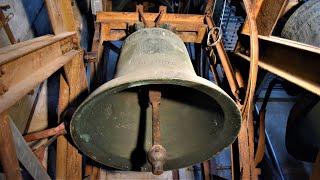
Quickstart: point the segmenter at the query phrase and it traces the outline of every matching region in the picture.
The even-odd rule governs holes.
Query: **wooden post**
[[[85,72],[83,60],[83,53],[80,53],[80,55],[76,57],[70,62],[64,66],[64,70],[66,75],[66,80],[61,74],[60,80],[59,111],[59,116],[65,111],[68,105],[77,105],[79,101],[78,100],[79,95],[87,89],[87,85]],[[72,144],[68,142],[64,136],[59,137],[57,142],[56,173],[56,179],[82,179],[82,156],[78,151]],[[77,31],[74,18],[72,5],[70,0],[46,0],[46,5],[54,34],[58,34],[69,31]],[[77,40],[79,46],[79,36]]]
[[[54,34],[59,34],[63,32],[74,31],[76,31],[75,21],[73,13],[72,5],[70,0],[47,0],[45,1],[52,27]]]
[[[12,32],[5,16],[2,9],[0,7],[0,20],[3,27],[6,33],[11,44],[15,44],[17,42]]]
[[[6,179],[11,180],[18,180],[22,179],[20,171],[19,163],[17,158],[16,151],[13,141],[13,139],[9,122],[9,120],[8,116],[6,112],[3,112],[0,116],[0,156],[1,164],[3,168],[6,178]]]
[[[288,0],[256,0],[254,4],[254,13],[256,20],[259,35],[269,36],[273,34],[272,33],[275,27],[278,20],[281,16],[285,10],[287,3],[288,5]],[[246,20],[243,27],[242,32],[242,33],[246,34],[250,34],[250,29],[248,20]]]
[[[17,158],[15,146],[14,146],[12,134],[9,122],[9,120],[7,112],[0,113],[0,159],[2,167],[6,177],[6,179],[11,180],[9,179],[14,179],[18,180],[23,178],[21,176],[19,163]],[[6,18],[4,14],[2,9],[0,9],[0,20],[4,27],[6,33],[9,39],[11,44],[15,44],[17,42],[16,41],[8,24],[6,21]]]
[[[56,179],[66,179],[67,169],[66,170],[67,160],[67,149],[68,143],[65,137],[63,136],[59,136],[57,139],[57,146],[56,155],[57,153],[56,160]],[[66,109],[68,105],[69,95],[69,88],[66,81],[62,75],[60,77],[60,88],[59,93],[58,112],[58,116],[59,118],[64,109]],[[60,121],[60,119],[58,123],[62,122]]]

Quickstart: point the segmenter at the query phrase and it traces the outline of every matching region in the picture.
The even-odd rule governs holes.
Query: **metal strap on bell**
[[[160,174],[164,170],[177,169],[205,161],[231,144],[236,138],[240,128],[241,120],[240,112],[232,99],[221,89],[209,81],[197,76],[194,70],[186,48],[182,40],[175,34],[168,30],[157,28],[141,29],[125,39],[117,66],[115,78],[101,86],[86,99],[74,114],[70,125],[72,138],[77,147],[86,155],[96,161],[108,166],[124,170],[145,171],[152,171],[156,174]]]

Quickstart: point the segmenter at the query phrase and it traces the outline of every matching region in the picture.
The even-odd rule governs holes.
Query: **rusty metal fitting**
[[[216,44],[220,42],[222,37],[222,30],[218,27],[214,27],[211,29],[210,30],[208,34],[207,41],[207,45],[210,47],[216,46]],[[212,43],[211,40],[212,38],[209,37],[215,37],[215,40],[214,38]]]
[[[93,63],[97,62],[97,52],[85,52],[84,59],[86,64],[87,63]]]
[[[157,175],[161,175],[163,172],[163,167],[167,159],[166,149],[163,146],[159,145],[153,145],[149,151],[148,153],[148,157],[149,161],[152,165],[152,170],[153,174]]]

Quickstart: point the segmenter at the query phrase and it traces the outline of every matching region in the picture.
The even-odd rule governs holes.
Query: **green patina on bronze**
[[[168,30],[157,28],[139,30],[128,37],[124,43],[118,63],[115,78],[101,86],[88,97],[76,111],[71,122],[71,134],[75,143],[84,154],[105,165],[125,170],[150,171],[151,167],[147,159],[147,153],[152,145],[152,109],[149,103],[148,94],[149,89],[156,89],[161,91],[160,122],[161,134],[161,144],[167,151],[167,160],[164,166],[164,170],[176,169],[198,163],[208,159],[228,146],[235,140],[240,129],[241,119],[240,113],[232,99],[221,89],[214,84],[196,75],[184,43],[178,36]]]

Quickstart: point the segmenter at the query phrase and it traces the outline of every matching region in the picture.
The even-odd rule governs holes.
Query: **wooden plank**
[[[0,17],[1,25],[4,29],[8,37],[8,40],[9,38],[11,44],[15,44],[16,42],[16,40],[13,34],[7,21],[8,21],[3,12],[3,9],[0,9]]]
[[[107,36],[109,36],[109,33],[108,33],[110,30],[107,24],[103,24],[97,23],[95,25],[95,32],[93,41],[92,46],[92,52],[96,54],[96,62],[92,63],[91,66],[91,78],[90,76],[91,82],[90,91],[92,91],[101,85],[102,79],[103,74],[102,74],[104,66],[103,65],[104,60],[103,55],[104,45],[103,47],[103,42],[108,40],[112,38]]]
[[[45,80],[60,68],[68,62],[74,57],[78,55],[80,51],[72,50],[71,51],[51,61],[39,68],[33,70],[35,71],[29,74],[25,74],[25,78],[19,81],[20,82],[11,83],[8,87],[8,91],[3,94],[0,98],[0,112],[4,111],[14,104],[25,95],[31,91],[33,89],[39,84]]]
[[[83,61],[83,53],[84,52],[80,53],[72,59],[69,63],[64,66],[64,70],[66,75],[66,79],[69,86],[69,106],[76,107],[82,102],[81,95],[83,94],[87,94],[87,83],[86,79],[84,66]],[[66,169],[67,174],[66,178],[69,179],[82,179],[82,156],[78,151],[72,144],[68,143],[67,150],[67,164]]]
[[[204,23],[203,18],[204,20],[204,16],[200,15],[186,15],[180,14],[180,16],[173,14],[168,14],[164,13],[161,19],[160,24],[169,24],[177,31],[198,31],[200,27],[201,28],[205,28],[207,27]],[[109,29],[127,29],[129,25],[130,26],[134,25],[135,23],[139,22],[139,17],[138,13],[129,13],[131,14],[129,17],[127,13],[111,12],[105,12],[106,14],[105,15],[100,13],[98,13],[100,19],[97,19],[97,22],[104,24],[108,24]],[[144,16],[146,16],[146,21],[151,27],[155,26],[155,21],[159,14],[157,13],[144,13]],[[184,19],[178,19],[180,18],[186,18]],[[113,13],[117,13],[117,15],[115,14]],[[196,18],[193,17],[196,16]],[[112,17],[115,16],[117,17]]]
[[[97,22],[106,23],[115,21],[118,22],[132,22],[134,23],[139,21],[139,14],[136,12],[98,12],[97,15]],[[184,14],[176,14],[164,13],[161,19],[161,23],[164,22],[172,23],[187,24],[189,23],[189,25],[196,24],[204,24],[204,15]],[[155,22],[159,14],[157,13],[144,13],[144,16],[147,22]]]
[[[201,43],[202,42],[206,32],[206,28],[204,27],[200,28],[199,29],[199,30],[197,34],[197,37],[195,41],[197,43]]]
[[[105,31],[106,32],[104,41],[109,41],[124,40],[126,38],[127,34],[125,30],[109,30],[109,28],[104,26],[102,27],[105,28],[106,28]]]
[[[294,7],[298,5],[299,4],[299,0],[288,0],[288,2],[283,12],[282,11],[282,15],[280,17],[284,15]]]
[[[1,48],[0,51],[1,52],[13,51],[17,48],[22,48],[20,47],[31,45],[29,44],[35,43],[41,41],[45,40],[44,39],[50,38],[54,35],[46,35],[42,36],[35,38],[25,41],[20,42],[11,46],[6,46]]]
[[[75,32],[68,32],[56,36],[50,35],[48,35],[30,40],[23,42],[19,43],[6,47],[0,49],[0,65],[2,65],[21,57],[25,56],[44,48],[50,46],[49,49],[54,50],[52,46],[50,45],[61,44],[61,45],[64,43],[69,42],[70,47],[74,47],[71,45],[73,42],[74,37],[75,39]]]
[[[25,47],[15,48],[15,44],[12,48],[16,51],[10,51],[2,53],[2,51],[0,48],[0,56],[5,64],[2,64],[1,69],[2,73],[0,78],[2,86],[6,86],[7,89],[25,79],[28,75],[33,73],[34,71],[39,69],[48,63],[49,63],[74,47],[73,40],[75,34],[70,34],[72,35],[66,37],[62,34],[64,38],[61,39],[60,36],[58,38],[52,37],[48,39],[44,39],[35,43],[32,43]],[[19,44],[16,45],[19,46]]]
[[[14,144],[15,144],[17,156],[19,160],[24,167],[32,177],[33,179],[50,180],[50,178],[46,171],[38,160],[37,158],[24,140],[24,139],[20,132],[16,127],[12,121],[8,121],[10,122],[10,127],[12,132]]]
[[[127,36],[126,30],[108,30],[110,29],[106,26],[108,25],[103,24],[102,28],[105,33],[104,35],[104,39],[102,36],[101,39],[103,41],[109,41],[124,40]],[[206,30],[205,28],[201,28],[201,30],[199,30],[199,33],[195,32],[176,32],[177,35],[185,42],[190,42],[201,43],[205,34]],[[100,44],[102,44],[101,42]]]
[[[67,148],[68,144],[67,140],[65,136],[59,136],[57,139],[57,147],[56,152],[57,150],[56,169],[56,179],[60,179],[62,180],[67,179],[67,171],[66,167],[67,161]],[[67,83],[63,76],[64,75],[60,75],[60,87],[59,92],[58,111],[58,119],[59,117],[58,123],[61,123],[62,121],[60,118],[60,116],[67,107],[69,103],[69,88]]]
[[[320,78],[319,80],[320,69],[318,68],[320,65],[320,61],[316,61],[320,58],[320,48],[289,40],[283,39],[284,38],[273,37],[259,36],[259,40],[260,58],[258,65],[262,68],[283,78],[305,89],[318,95],[320,95]],[[246,60],[250,61],[250,58],[237,50],[236,54]],[[241,45],[245,45],[248,40],[248,37],[241,37],[246,39],[240,39]]]
[[[160,24],[169,24],[177,33],[184,42],[193,42],[198,43],[202,42],[204,36],[207,28],[207,24],[204,24],[204,20],[205,16],[203,15],[178,14],[171,14],[163,13],[161,19]],[[139,13],[135,12],[99,12],[97,15],[97,22],[102,24],[102,28],[106,33],[104,41],[111,41],[124,39],[128,34],[126,34],[127,29],[131,26],[138,22],[139,22]],[[147,24],[151,27],[155,27],[155,23],[160,13],[143,13]]]
[[[176,34],[185,42],[196,42],[197,38],[197,33],[195,32],[177,32]]]
[[[95,88],[95,83],[97,76],[96,71],[97,73],[97,63],[102,55],[103,46],[103,42],[100,37],[101,36],[100,32],[101,28],[101,24],[99,23],[95,23],[95,27],[94,35],[91,48],[91,52],[94,54],[96,59],[93,60],[95,61],[90,62],[89,66],[90,66],[90,85],[89,87],[91,93]]]
[[[78,96],[83,93],[87,93],[87,80],[85,74],[85,70],[83,62],[83,51],[80,51],[80,53],[73,57],[73,59],[63,67],[65,72],[67,82],[69,86],[69,93],[70,91],[69,99],[69,103],[73,103],[76,106],[80,104],[81,102],[77,101]]]
[[[22,176],[21,176],[19,163],[15,152],[15,146],[13,142],[13,139],[10,127],[9,120],[8,116],[6,112],[4,112],[0,114],[0,147],[1,145],[0,152],[0,158],[2,167],[6,177],[6,179],[14,179],[18,180],[22,179]]]
[[[61,167],[58,168],[56,172],[59,178],[61,174],[62,179],[82,179],[82,156],[73,145],[62,138],[60,138],[61,143],[59,143],[57,147],[57,152],[66,151],[66,155],[64,154],[57,154],[57,162]],[[49,16],[54,33],[58,34],[70,31],[77,31],[71,3],[71,0],[46,0],[46,4]],[[59,100],[67,101],[65,100],[68,99],[68,103],[71,103],[70,99],[73,100],[81,93],[74,89],[78,87],[81,92],[86,85],[84,78],[86,78],[84,73],[79,74],[80,71],[84,72],[84,66],[82,57],[82,53],[72,60],[71,65],[64,66],[64,69],[67,75],[67,80],[69,88],[70,93],[68,97],[60,97],[65,95],[64,94],[60,94]],[[80,45],[79,36],[76,40],[78,49]],[[73,77],[75,73],[78,77]],[[81,80],[73,80],[77,78]],[[61,109],[62,113],[65,109]],[[77,62],[76,65],[72,63]],[[76,69],[80,67],[82,69]],[[84,83],[79,85],[78,83]],[[67,159],[65,162],[65,157]]]
[[[276,24],[278,20],[283,13],[285,9],[288,2],[288,0],[257,0],[255,4],[254,12],[256,16],[256,21],[259,35],[269,36],[271,35]],[[242,33],[246,34],[250,34],[250,30],[248,21],[246,20],[242,30]]]
[[[103,178],[99,175],[101,174],[100,169],[97,165],[98,164],[94,163],[90,160],[88,158],[88,162],[87,160],[85,170],[85,175],[84,175],[86,179],[91,180],[96,180],[101,179]],[[89,162],[91,161],[91,163]]]
[[[76,31],[76,27],[71,2],[70,0],[47,0],[45,1],[52,27],[53,31],[56,35],[61,33],[66,32]]]

